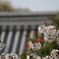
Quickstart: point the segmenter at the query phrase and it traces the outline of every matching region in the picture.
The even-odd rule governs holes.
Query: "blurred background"
[[[28,36],[27,38],[26,35],[27,34],[31,37],[29,38],[33,38],[34,32],[37,31],[39,30],[37,30],[39,25],[46,24],[46,22],[49,24],[56,25],[56,27],[59,27],[59,12],[58,14],[59,10],[59,0],[0,0],[0,39],[3,44],[5,44],[5,46],[1,51],[1,53],[6,53],[4,54],[11,53],[15,53],[19,55],[22,55],[20,54],[25,53],[25,47],[24,46],[27,41]]]

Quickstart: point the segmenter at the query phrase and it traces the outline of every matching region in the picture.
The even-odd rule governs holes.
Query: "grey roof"
[[[36,15],[56,15],[58,13],[56,12],[0,12],[0,16],[26,16],[33,15],[31,16]]]
[[[49,15],[50,16],[51,15],[52,16],[57,14],[57,12],[0,12],[0,26],[8,26],[6,25],[11,26],[17,25],[18,26],[23,25],[27,26],[28,25],[32,25],[32,26],[37,25],[41,24],[39,25],[43,24],[44,21],[51,22],[50,18],[49,20],[47,16]],[[5,16],[6,16],[6,17],[5,18]],[[15,16],[16,16],[16,17],[15,18]],[[21,17],[22,16],[24,17]],[[25,16],[26,16],[26,17],[25,18]],[[28,18],[28,16],[29,16],[29,17]]]

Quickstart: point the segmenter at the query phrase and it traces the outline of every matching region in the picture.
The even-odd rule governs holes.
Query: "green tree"
[[[16,8],[15,11],[27,11],[25,12],[30,11],[28,8],[23,9],[25,8]]]
[[[14,8],[9,1],[0,1],[0,11],[27,11],[25,12],[30,11],[28,8]]]
[[[12,7],[11,3],[7,1],[4,1],[0,2],[0,11],[14,11],[14,7]]]

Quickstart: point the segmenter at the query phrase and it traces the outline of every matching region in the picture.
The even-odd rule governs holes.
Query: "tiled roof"
[[[33,15],[31,16],[36,15],[56,15],[58,13],[56,12],[0,12],[0,16],[26,16]]]

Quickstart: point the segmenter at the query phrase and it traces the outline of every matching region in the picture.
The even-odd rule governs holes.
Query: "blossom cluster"
[[[35,59],[54,59],[52,57],[47,55],[47,56],[40,58],[42,57],[35,55],[31,55],[31,54],[27,56],[26,59],[30,59],[31,57]]]
[[[53,51],[52,49],[51,56],[48,56],[48,55],[44,57],[37,56],[33,54],[28,55],[26,59],[30,59],[31,55],[34,59],[59,59],[59,50],[55,49]]]
[[[47,42],[51,42],[55,40],[56,38],[57,40],[56,39],[58,46],[59,44],[59,39],[58,34],[59,36],[59,31],[58,29],[57,31],[55,26],[49,26],[41,25],[43,26],[39,26],[38,29],[39,34],[44,34],[44,40]],[[38,55],[34,54],[27,55],[26,59],[33,59],[31,58],[36,59],[59,59],[59,50],[57,49],[53,49],[51,52],[51,56],[48,55],[44,57],[36,56]],[[37,39],[35,44],[34,42],[33,44],[30,40],[28,43],[29,48],[27,49],[32,49],[35,53],[35,51],[40,49],[41,47],[41,42],[40,44],[41,39]],[[39,51],[39,53],[40,53],[40,52]]]
[[[53,59],[53,58],[47,55],[47,56],[41,58],[44,59]]]
[[[18,59],[18,58],[17,54],[12,53],[8,54],[6,54],[6,57],[3,52],[0,56],[0,59]]]
[[[58,29],[57,31],[55,26],[47,26],[43,25],[38,27],[38,32],[42,34],[43,32],[45,41],[52,42],[55,38],[56,40],[57,35],[58,37],[59,31]]]
[[[53,59],[59,59],[59,50],[55,49],[53,51],[52,49],[51,55]]]
[[[41,48],[41,43],[40,42],[36,43],[32,43],[30,40],[28,43],[29,48],[27,49],[32,49],[33,51],[38,50]]]
[[[40,56],[35,55],[33,54],[29,54],[31,55],[27,55],[26,59],[30,59],[31,57],[35,59],[41,59]]]
[[[1,42],[0,45],[0,49],[1,51],[4,47],[6,45]]]
[[[59,38],[57,38],[57,43],[59,46]]]

